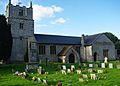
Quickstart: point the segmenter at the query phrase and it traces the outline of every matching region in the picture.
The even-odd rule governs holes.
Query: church
[[[84,33],[81,37],[67,36],[56,35],[40,34],[34,34],[34,28],[33,11],[32,2],[30,2],[30,7],[15,5],[11,4],[11,0],[9,0],[9,2],[6,8],[6,15],[7,21],[10,26],[13,39],[12,51],[10,61],[13,62],[24,62],[27,54],[28,56],[28,61],[30,62],[34,62],[47,61],[45,60],[52,62],[71,63],[89,62],[96,61],[103,61],[106,56],[109,60],[115,60],[115,47],[113,43],[105,34],[101,33],[90,35],[84,35]]]

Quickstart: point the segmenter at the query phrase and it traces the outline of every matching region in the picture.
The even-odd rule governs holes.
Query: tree
[[[109,32],[105,32],[107,33],[103,33],[115,44],[115,48],[117,51],[117,58],[118,56],[120,60],[120,41],[116,36]]]
[[[106,32],[104,33],[114,44],[120,40],[115,36],[115,35],[110,32]]]
[[[7,61],[11,55],[12,43],[12,37],[10,27],[11,26],[7,24],[6,19],[4,15],[0,15],[0,60]]]

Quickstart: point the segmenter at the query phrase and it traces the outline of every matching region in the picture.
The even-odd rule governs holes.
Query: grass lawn
[[[4,65],[0,65],[0,86],[44,86],[44,84],[40,83],[36,82],[38,81],[33,81],[30,79],[34,76],[38,77],[42,79],[46,79],[48,82],[49,86],[51,86],[49,85],[55,86],[58,81],[60,80],[62,82],[63,86],[120,86],[120,69],[116,69],[115,67],[112,69],[108,68],[104,68],[103,70],[107,70],[107,73],[99,74],[99,75],[96,73],[99,77],[103,77],[98,80],[94,80],[88,79],[88,81],[86,82],[79,82],[79,77],[81,76],[75,73],[73,74],[66,74],[68,75],[61,74],[60,70],[58,66],[58,65],[62,65],[63,64],[52,63],[47,66],[43,65],[45,64],[40,64],[42,67],[46,69],[49,73],[49,74],[45,75],[47,74],[38,75],[35,71],[32,75],[31,73],[29,74],[30,78],[28,79],[21,78],[20,76],[16,76],[12,71],[12,69],[17,70],[21,72],[24,72],[25,66],[25,64],[20,64],[8,65],[2,64]],[[89,75],[90,74],[85,71],[89,68],[82,67],[82,73]],[[68,67],[66,68],[70,68],[70,65],[72,64],[64,64]],[[75,64],[76,69],[79,67],[77,66],[79,65]],[[101,69],[103,68],[94,68],[96,70]],[[115,62],[111,62],[115,65],[117,64]]]

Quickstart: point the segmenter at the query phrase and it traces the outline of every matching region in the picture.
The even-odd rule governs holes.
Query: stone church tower
[[[10,24],[11,30],[12,35],[13,39],[12,51],[10,61],[13,62],[22,62],[24,61],[24,57],[27,52],[27,43],[28,37],[33,37],[34,35],[34,26],[33,13],[32,2],[30,2],[30,7],[26,8],[27,7],[23,6],[22,7],[18,5],[14,6],[15,5],[11,4],[11,0],[9,0],[9,2],[6,8],[6,16],[8,24]]]

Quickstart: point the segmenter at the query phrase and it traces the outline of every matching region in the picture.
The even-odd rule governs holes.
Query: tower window
[[[50,53],[51,55],[55,55],[56,53],[56,46],[50,46]]]
[[[19,16],[23,16],[23,9],[19,9]]]
[[[22,29],[23,29],[24,24],[22,23],[20,23],[19,28]]]

